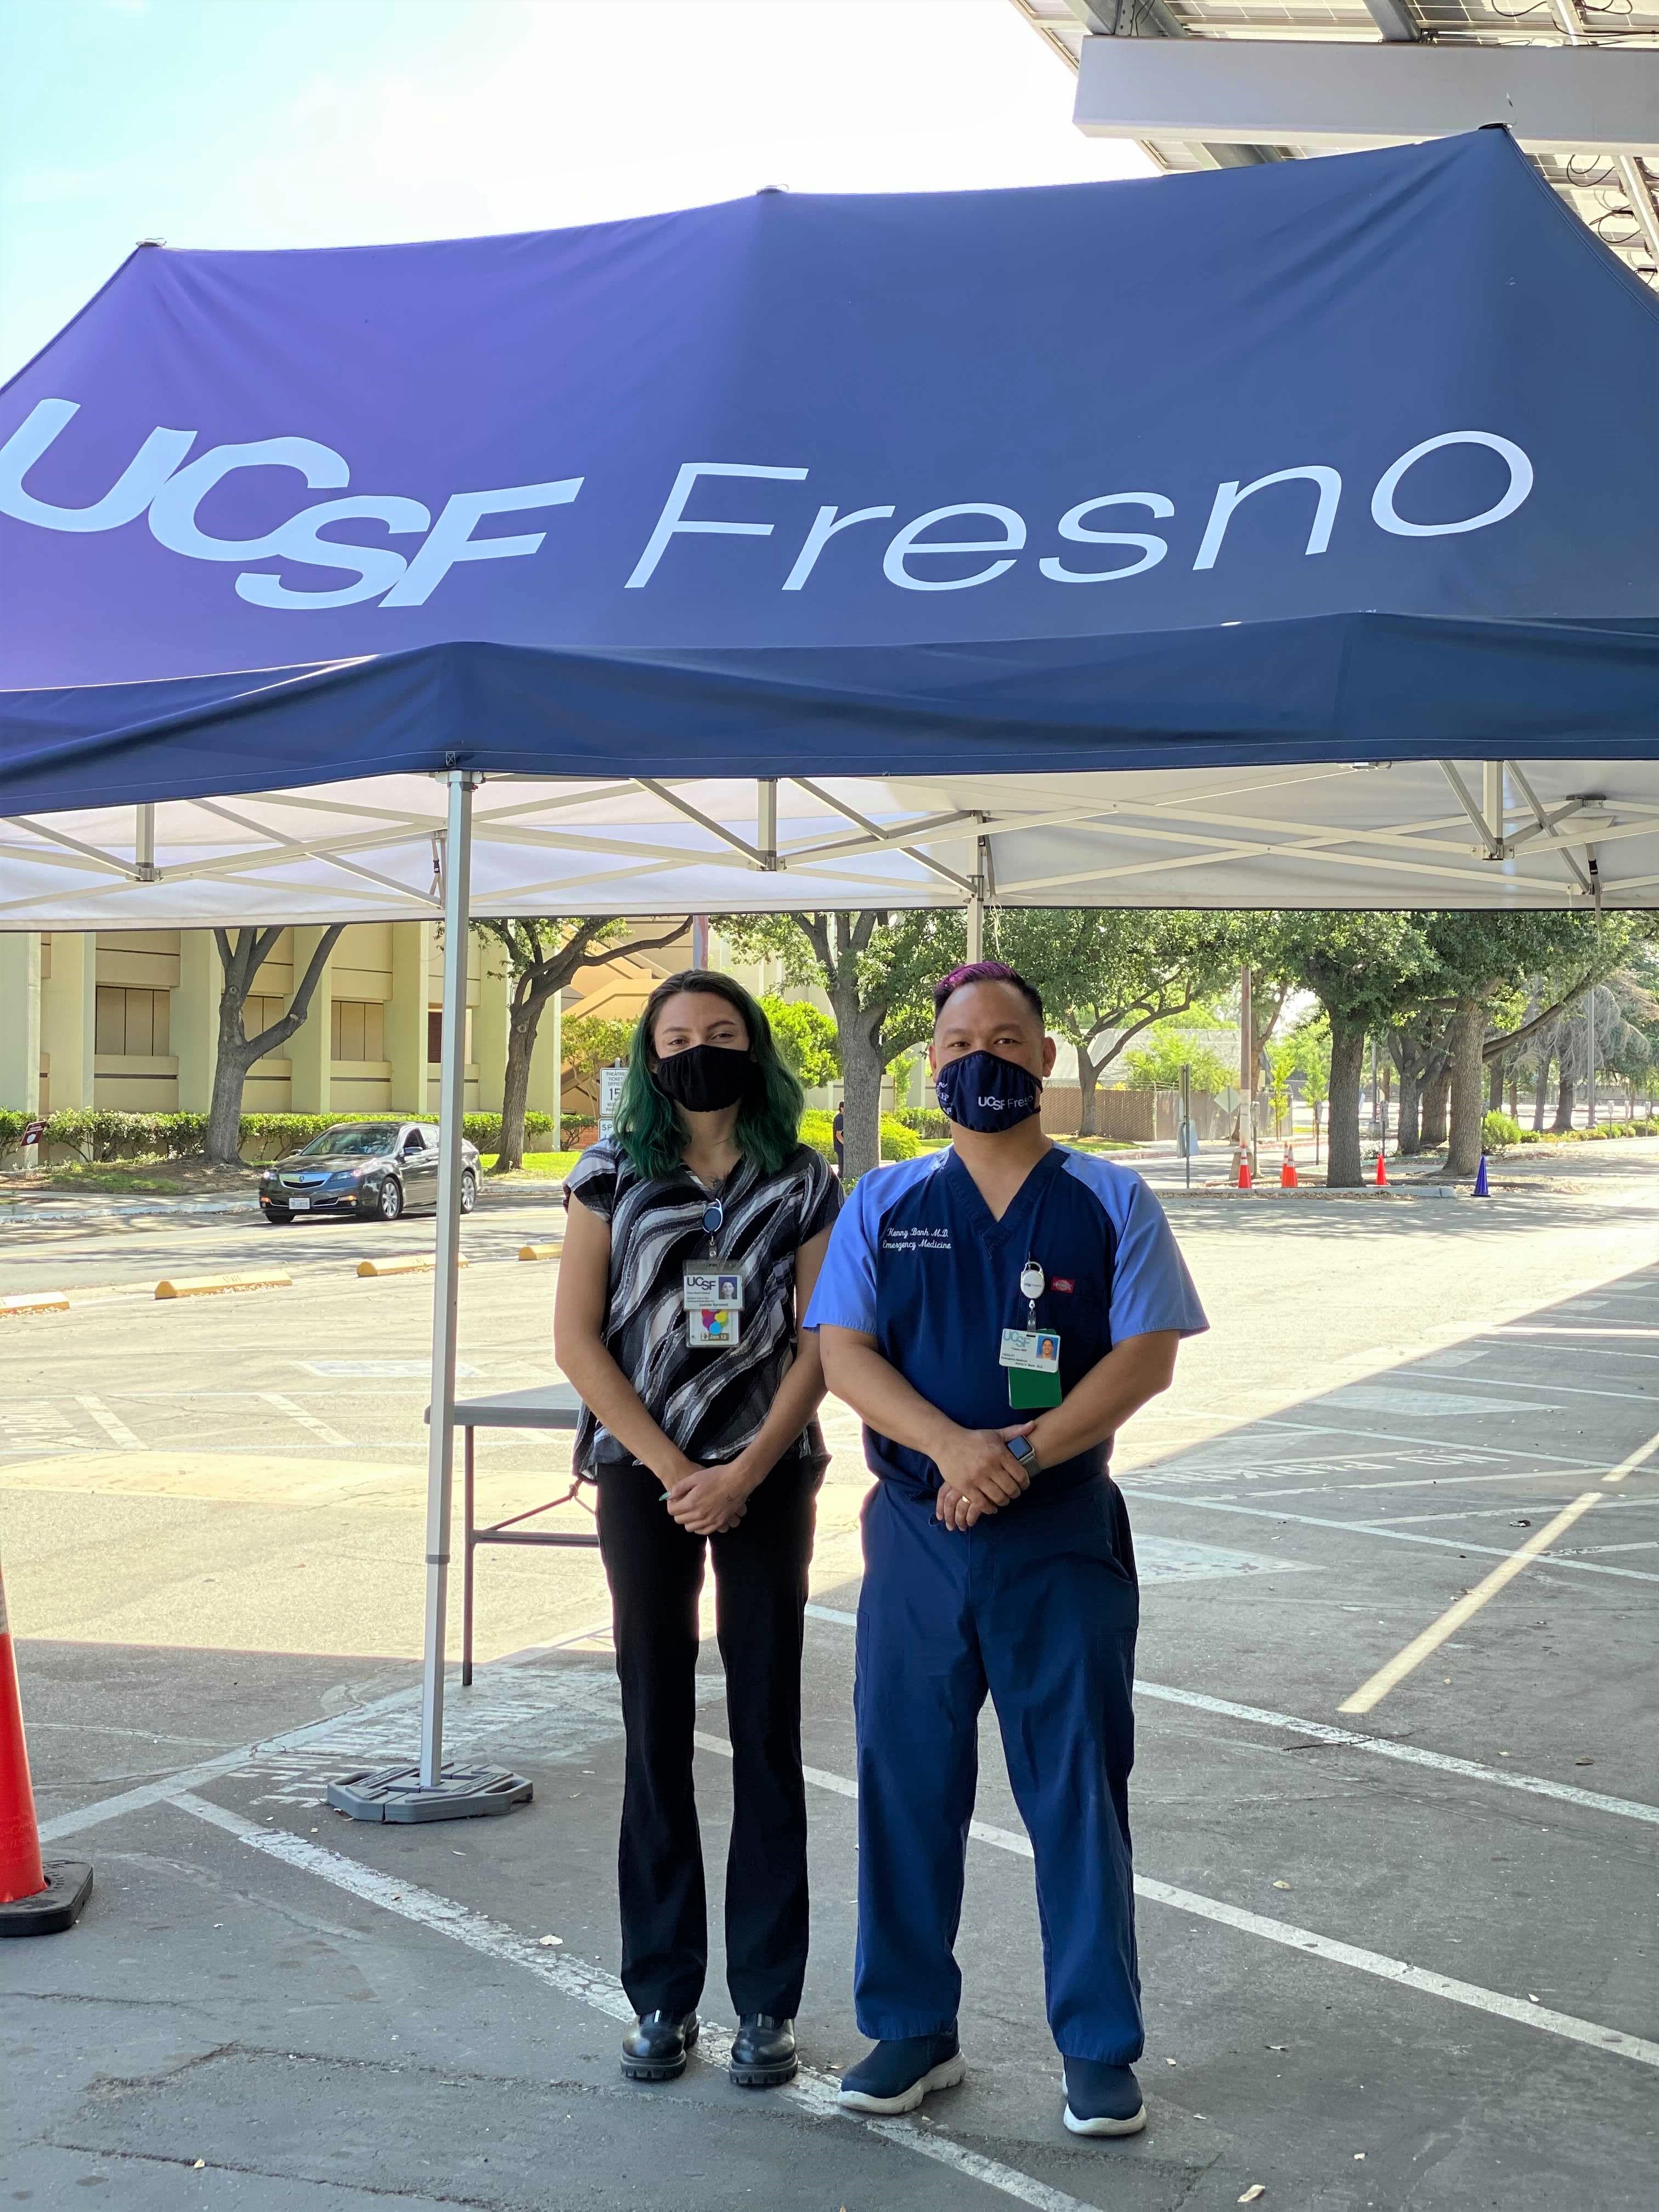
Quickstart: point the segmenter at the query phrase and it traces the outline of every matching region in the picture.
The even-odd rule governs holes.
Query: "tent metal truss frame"
[[[473,836],[501,857],[582,854],[616,864],[568,877],[526,868],[477,896],[477,912],[663,911],[684,902],[672,878],[712,864],[730,873],[726,903],[750,904],[753,878],[777,879],[755,905],[824,907],[1085,903],[1276,904],[1340,902],[1248,879],[1253,863],[1271,877],[1301,860],[1340,874],[1389,864],[1395,904],[1558,903],[1561,896],[1637,907],[1656,903],[1659,869],[1659,791],[1608,801],[1592,764],[1440,761],[1437,768],[1455,807],[1353,805],[1352,763],[1091,776],[1069,806],[1041,802],[1018,776],[880,782],[807,776],[721,781],[716,814],[672,782],[645,776],[599,782],[506,775],[480,780],[508,803],[478,806]],[[188,884],[234,886],[288,918],[432,916],[442,911],[441,856],[446,826],[426,777],[403,779],[427,804],[401,804],[371,784],[266,793],[231,801],[202,799],[62,816],[18,815],[0,824],[0,859],[19,885],[0,905],[0,927],[52,927],[54,911],[84,903],[89,878],[101,878],[99,922],[190,926],[198,918],[168,896]],[[1223,864],[1236,869],[1223,900],[1168,879]],[[1392,798],[1426,799],[1425,763],[1396,763]],[[1636,872],[1608,878],[1603,852],[1645,838]],[[1545,769],[1577,776],[1584,787],[1540,796]],[[55,888],[28,884],[29,864],[50,864]],[[1310,819],[1287,811],[1290,790],[1313,800]],[[1504,866],[1503,893],[1494,899],[1493,864]],[[300,909],[295,872],[307,878]]]

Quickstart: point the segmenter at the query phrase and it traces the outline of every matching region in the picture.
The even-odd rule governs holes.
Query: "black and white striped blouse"
[[[566,1204],[574,1196],[611,1224],[611,1247],[603,1342],[659,1426],[689,1458],[706,1465],[728,1461],[751,1443],[763,1424],[795,1351],[795,1252],[834,1222],[842,1196],[832,1170],[822,1156],[801,1145],[775,1174],[767,1175],[745,1158],[720,1189],[725,1219],[715,1240],[720,1269],[743,1274],[744,1298],[739,1341],[731,1347],[692,1349],[682,1304],[684,1263],[706,1258],[710,1243],[702,1218],[710,1194],[684,1167],[661,1179],[639,1176],[618,1141],[609,1138],[586,1150],[565,1179]],[[584,1473],[632,1455],[584,1408],[574,1448],[574,1466]],[[822,1449],[815,1422],[796,1449]]]

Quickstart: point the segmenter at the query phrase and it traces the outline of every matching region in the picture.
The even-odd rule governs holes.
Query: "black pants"
[[[598,1534],[612,1596],[616,1651],[626,1733],[626,1771],[619,1853],[623,1987],[638,2013],[690,2011],[702,1995],[708,1954],[705,1883],[692,1776],[699,1605],[707,1545],[714,1554],[718,1644],[726,1668],[729,1734],[733,1753],[733,1814],[725,1890],[728,1990],[735,2009],[793,2018],[799,2008],[808,1947],[806,1820],[800,1746],[800,1681],[804,1614],[822,1462],[788,1457],[751,1494],[744,1517],[732,1531],[707,1539],[687,1533],[666,1512],[659,1479],[635,1462],[600,1468]]]

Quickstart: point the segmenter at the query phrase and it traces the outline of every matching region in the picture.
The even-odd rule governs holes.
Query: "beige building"
[[[43,1112],[88,1105],[143,1110],[206,1110],[210,1102],[216,1047],[221,967],[211,931],[151,931],[0,934],[0,1105]],[[349,1114],[428,1110],[434,1105],[441,1033],[441,953],[434,924],[351,924],[338,940],[318,986],[308,1018],[282,1050],[254,1063],[245,1087],[244,1109]],[[506,1051],[507,982],[490,949],[473,942],[468,992],[467,1103],[470,1109],[500,1108]],[[250,1035],[283,1013],[321,933],[303,927],[283,930],[247,1001],[244,1025]],[[532,1075],[532,1105],[556,1113],[561,1075],[557,1012],[544,1024]]]
[[[0,1107],[43,1114],[82,1105],[153,1111],[208,1109],[216,1050],[221,965],[211,930],[0,933]],[[441,1035],[441,948],[434,923],[352,923],[340,937],[319,981],[307,1018],[283,1049],[252,1064],[245,1086],[244,1109],[352,1115],[434,1109]],[[586,1014],[632,1021],[659,980],[692,961],[689,930],[668,946],[620,953],[605,965],[586,969],[540,1022],[529,1098],[531,1108],[557,1115],[568,1088],[571,1110],[592,1107],[593,1098],[562,1076],[562,1020]],[[474,938],[469,963],[466,1097],[469,1110],[498,1110],[502,1102],[509,988],[504,955]],[[283,1013],[321,933],[315,927],[284,928],[246,1005],[245,1030],[250,1036]],[[714,937],[709,958],[758,993],[783,988],[781,962],[750,969],[733,960]],[[639,921],[640,936],[659,934],[662,922]]]

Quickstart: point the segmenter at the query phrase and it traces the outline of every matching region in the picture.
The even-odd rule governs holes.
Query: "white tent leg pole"
[[[426,1558],[427,1576],[420,1765],[422,1787],[436,1788],[442,1762],[447,1607],[451,1528],[465,1036],[473,775],[450,771],[445,858],[443,989],[439,1116],[441,1139],[433,1321]]]
[[[972,890],[966,909],[966,958],[969,963],[977,963],[984,958],[984,926],[988,866],[988,840],[982,836],[976,841],[974,872],[971,878]]]

